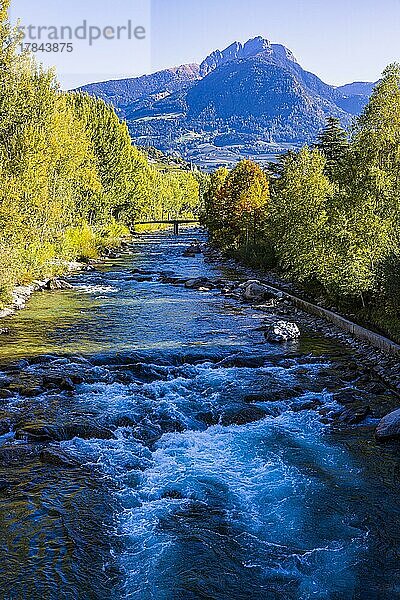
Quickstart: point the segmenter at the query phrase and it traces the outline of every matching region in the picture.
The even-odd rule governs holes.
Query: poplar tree
[[[286,159],[283,174],[276,187],[271,206],[271,230],[278,259],[282,268],[289,272],[299,281],[304,281],[314,278],[318,279],[321,273],[329,269],[330,253],[326,243],[328,218],[327,211],[327,206],[333,194],[333,189],[324,172],[326,164],[326,159],[318,150],[305,147],[296,155],[289,155]]]
[[[17,49],[20,39],[18,31],[12,28],[8,19],[9,0],[3,0],[0,7],[0,304],[8,299],[13,285],[27,282],[36,277],[52,275],[64,269],[66,260],[95,257],[104,245],[117,243],[117,238],[139,217],[157,219],[167,209],[176,216],[194,214],[199,204],[199,184],[190,173],[172,173],[164,178],[132,144],[126,124],[121,122],[113,109],[103,101],[81,94],[62,93],[52,71],[43,69],[27,52],[19,53]]]
[[[214,171],[210,176],[207,188],[204,195],[204,211],[203,222],[208,228],[211,240],[218,243],[221,229],[226,226],[226,222],[229,218],[225,209],[225,205],[226,193],[222,193],[224,185],[229,174],[229,170],[225,167],[221,167]]]
[[[357,120],[352,137],[352,155],[354,179],[353,183],[354,197],[358,188],[358,196],[363,203],[365,197],[371,199],[376,210],[382,218],[386,217],[396,219],[399,211],[400,191],[400,65],[395,63],[388,66],[383,73],[382,78],[376,86],[369,101],[362,114]]]

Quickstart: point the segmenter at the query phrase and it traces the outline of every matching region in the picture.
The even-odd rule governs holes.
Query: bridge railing
[[[200,223],[199,219],[171,219],[167,220],[159,220],[147,221],[135,222],[135,225],[141,225],[164,224],[169,224],[173,225],[174,229],[174,234],[177,235],[179,234],[179,225],[188,224],[198,224]]]

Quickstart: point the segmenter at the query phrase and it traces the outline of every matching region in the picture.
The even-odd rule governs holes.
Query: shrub
[[[91,227],[86,223],[82,224],[82,225],[70,228],[66,230],[64,237],[62,241],[61,255],[70,260],[85,260],[97,258],[99,254],[99,242],[98,238]]]

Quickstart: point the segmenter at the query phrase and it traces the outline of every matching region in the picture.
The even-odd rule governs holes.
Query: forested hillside
[[[221,165],[233,166],[242,158],[251,158],[264,165],[275,155],[289,148],[299,148],[302,144],[312,142],[328,116],[336,116],[344,126],[349,125],[354,115],[359,115],[368,100],[374,84],[360,82],[337,87],[325,83],[315,75],[305,70],[297,61],[291,51],[282,45],[272,43],[260,36],[243,43],[235,42],[222,51],[214,51],[199,65],[186,65],[137,78],[91,84],[82,89],[88,93],[102,98],[111,104],[126,118],[133,141],[142,145],[154,146],[166,152],[179,151],[185,159],[210,170]]]
[[[264,267],[273,268],[299,284],[314,297],[322,297],[359,317],[366,323],[400,340],[400,187],[399,182],[400,160],[400,66],[395,64],[388,67],[373,92],[369,103],[348,134],[336,119],[331,118],[313,146],[306,146],[298,152],[290,151],[266,173],[249,161],[243,161],[233,170],[219,169],[212,175],[210,189],[207,195],[205,220],[215,244]]]
[[[61,272],[68,261],[96,257],[105,247],[114,246],[137,220],[155,219],[167,214],[187,216],[196,211],[199,199],[199,182],[191,173],[176,171],[164,174],[151,165],[143,154],[132,145],[127,126],[119,120],[113,108],[103,101],[82,93],[61,93],[53,72],[44,70],[28,53],[18,54],[19,35],[8,22],[9,0],[2,2],[0,12],[0,287],[0,304],[7,301],[12,287],[17,283],[25,283],[37,277]]]

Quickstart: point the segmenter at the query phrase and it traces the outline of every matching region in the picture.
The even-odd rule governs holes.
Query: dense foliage
[[[18,54],[19,35],[10,25],[8,19],[9,0],[1,2],[0,18],[0,303],[7,300],[13,285],[44,275],[50,275],[64,269],[66,261],[97,256],[102,247],[115,244],[136,221],[158,219],[168,215],[192,216],[197,209],[199,200],[199,181],[192,173],[177,170],[164,174],[148,163],[147,158],[133,146],[126,125],[119,120],[114,110],[102,100],[93,98],[86,94],[61,92],[53,74],[37,64],[28,53]]]
[[[306,288],[364,315],[364,319],[374,323],[395,336],[400,336],[400,112],[400,66],[395,64],[386,69],[361,116],[355,121],[349,134],[342,130],[337,120],[330,119],[313,148],[305,147],[299,152],[288,151],[269,171],[271,197],[259,205],[254,251],[262,264],[270,266],[271,253],[264,248],[272,248],[276,267]],[[249,238],[235,234],[248,228],[249,218],[248,208],[253,202],[253,188],[248,182],[249,162],[245,161],[230,173],[220,170],[212,175],[206,206],[206,220],[213,240],[226,250],[241,251]],[[238,179],[243,194],[239,203],[234,201],[228,182]],[[257,179],[263,182],[263,175],[258,171]]]
[[[206,210],[205,221],[211,235],[211,239],[224,246],[237,249],[243,246],[247,247],[259,239],[264,225],[264,215],[267,208],[269,197],[269,184],[266,176],[259,166],[248,160],[243,160],[230,172],[225,168],[218,169],[210,178],[209,188],[205,197]]]

